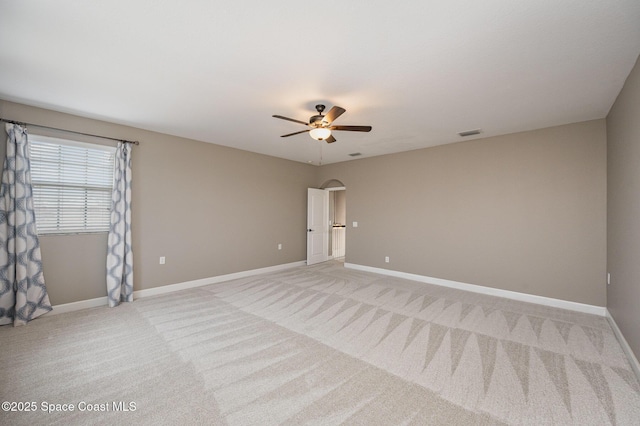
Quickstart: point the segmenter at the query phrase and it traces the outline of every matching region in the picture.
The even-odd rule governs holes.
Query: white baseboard
[[[275,272],[300,266],[306,265],[306,261],[300,261],[291,263],[278,265],[262,268],[223,275],[201,279],[163,286],[142,290],[134,291],[134,299],[142,297],[146,297],[169,293],[181,290],[199,287],[202,286],[242,278],[248,277],[265,273]]]
[[[349,263],[344,263],[345,267],[358,270],[386,275],[421,282],[467,291],[488,295],[507,298],[520,301],[564,309],[601,316],[606,316],[606,308],[597,306],[568,301],[506,290],[471,284],[437,278],[402,272]]]
[[[108,305],[108,298],[105,296],[97,298],[62,304],[53,306],[53,310],[44,315],[52,315],[61,314],[69,312]]]
[[[637,358],[630,346],[624,337],[622,333],[614,319],[610,313],[608,309],[606,311],[606,317],[616,336],[630,364],[639,381],[640,379],[640,363]]]
[[[195,280],[152,288],[134,291],[134,299],[158,295],[222,282],[266,273],[279,271],[306,265],[306,261],[299,261],[290,263],[239,272]],[[108,306],[108,298],[106,296],[98,298],[57,305],[53,305],[53,310],[44,315],[49,315],[60,314],[90,308],[104,306]]]

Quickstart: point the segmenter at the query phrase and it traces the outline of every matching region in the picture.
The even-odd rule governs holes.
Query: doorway
[[[333,188],[329,189],[329,216],[330,226],[329,233],[328,256],[329,259],[344,259],[346,252],[346,190],[343,186],[342,188]]]
[[[308,188],[307,228],[307,266],[333,259],[344,261],[346,254],[346,189],[342,182],[335,180],[326,181],[320,189]]]

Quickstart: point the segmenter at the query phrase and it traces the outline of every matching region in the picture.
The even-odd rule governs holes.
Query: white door
[[[329,212],[329,204],[328,191],[312,188],[308,188],[308,208],[307,231],[307,265],[310,265],[328,260],[328,244],[329,222],[328,214]]]

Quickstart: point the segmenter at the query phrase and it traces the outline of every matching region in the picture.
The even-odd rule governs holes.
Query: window
[[[55,234],[105,232],[109,231],[111,200],[113,181],[115,148],[35,135],[29,135],[31,172],[36,223],[38,234]]]

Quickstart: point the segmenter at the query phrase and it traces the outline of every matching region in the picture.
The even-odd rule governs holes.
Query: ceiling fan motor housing
[[[328,123],[324,122],[323,123],[324,116],[322,115],[315,115],[311,117],[310,116],[310,120],[309,125],[313,127],[322,127]]]
[[[326,126],[330,123],[326,120],[326,116],[321,115],[325,109],[325,105],[319,104],[314,107],[318,111],[318,115],[315,115],[310,118],[309,125],[317,128]]]

